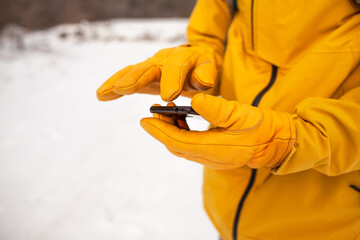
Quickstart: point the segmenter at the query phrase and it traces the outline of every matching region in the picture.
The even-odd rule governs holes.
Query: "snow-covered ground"
[[[202,166],[173,156],[159,143],[150,137],[139,125],[141,117],[150,116],[148,109],[154,103],[163,103],[159,96],[136,95],[124,97],[112,102],[97,102],[95,91],[101,83],[122,67],[144,60],[161,48],[179,45],[185,42],[186,19],[166,19],[162,20],[120,20],[59,26],[45,31],[29,32],[7,30],[0,39],[0,240],[87,240],[104,239],[108,240],[167,239],[180,240],[217,239],[217,234],[202,208]],[[198,129],[205,129],[208,125],[200,119],[193,118],[191,124]],[[175,103],[189,105],[189,99],[180,98]]]

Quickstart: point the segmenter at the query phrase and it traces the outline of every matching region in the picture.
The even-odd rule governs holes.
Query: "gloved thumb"
[[[262,121],[263,115],[261,110],[255,107],[251,106],[247,104],[241,104],[235,101],[229,101],[222,98],[204,94],[205,93],[199,93],[192,98],[191,104],[193,109],[198,113],[205,119],[214,126],[228,129],[229,130],[248,130],[257,126]]]

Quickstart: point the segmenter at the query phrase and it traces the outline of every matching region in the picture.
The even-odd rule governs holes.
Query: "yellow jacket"
[[[318,0],[314,1],[266,0],[243,0],[233,1],[237,9],[232,19],[229,9],[229,4],[223,0],[199,0],[190,19],[188,30],[189,42],[194,45],[207,45],[214,49],[222,60],[222,71],[219,88],[221,96],[227,99],[255,105],[262,109],[272,109],[296,114],[295,124],[297,136],[295,147],[279,167],[275,169],[264,168],[256,170],[244,167],[233,170],[216,170],[205,167],[204,176],[204,202],[206,211],[224,240],[238,239],[360,239],[360,41],[360,9],[350,0]]]

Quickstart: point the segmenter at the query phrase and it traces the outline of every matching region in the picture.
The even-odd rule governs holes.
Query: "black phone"
[[[149,109],[151,113],[155,113],[167,115],[200,115],[196,112],[195,112],[191,106],[153,106]]]

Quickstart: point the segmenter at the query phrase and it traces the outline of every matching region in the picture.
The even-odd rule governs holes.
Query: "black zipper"
[[[276,79],[278,68],[277,66],[273,65],[272,66],[272,72],[270,81],[266,87],[257,95],[252,104],[252,106],[258,107],[257,106],[259,105],[260,101],[264,95],[273,85]]]
[[[237,0],[233,0],[233,5],[234,11],[238,11],[238,9]]]
[[[351,188],[360,193],[360,188],[354,185],[349,185]]]
[[[252,0],[251,3],[251,47],[254,52],[255,47],[254,44],[254,1],[256,0]]]
[[[240,214],[246,199],[252,188],[255,182],[257,172],[256,168],[251,170],[251,175],[247,186],[240,200],[237,208],[233,225],[233,233],[232,231],[233,240],[237,240],[237,232],[240,216]],[[272,71],[270,80],[266,87],[261,91],[259,93],[255,98],[252,103],[252,107],[253,106],[257,107],[259,105],[260,101],[264,95],[273,85],[276,79],[278,70],[278,66],[272,65]]]
[[[237,231],[240,215],[243,205],[253,185],[254,184],[257,172],[257,170],[256,169],[252,169],[250,178],[247,186],[238,205],[233,225],[233,240],[237,240]]]

